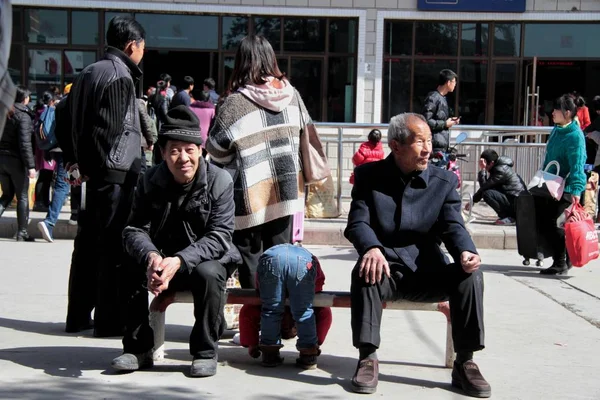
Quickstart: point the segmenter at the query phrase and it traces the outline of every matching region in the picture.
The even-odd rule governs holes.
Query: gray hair
[[[389,146],[393,140],[397,141],[401,144],[406,144],[409,137],[413,134],[408,127],[409,121],[414,118],[422,121],[426,123],[425,118],[421,114],[411,113],[402,113],[391,118],[388,129],[387,133],[388,143]]]

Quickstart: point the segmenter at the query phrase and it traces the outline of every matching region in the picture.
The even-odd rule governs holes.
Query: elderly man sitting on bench
[[[432,147],[431,131],[422,115],[405,113],[391,119],[388,131],[388,143],[392,152],[386,159],[356,168],[352,199],[345,236],[352,242],[360,257],[352,273],[351,296],[351,323],[354,345],[359,351],[359,361],[352,381],[353,391],[360,393],[375,393],[378,382],[378,361],[376,351],[380,344],[380,330],[383,301],[402,299],[419,302],[450,301],[453,340],[457,354],[452,373],[452,384],[472,397],[490,397],[491,389],[472,359],[473,352],[484,349],[483,300],[483,277],[479,268],[481,260],[461,218],[461,203],[457,190],[457,177],[449,171],[429,166],[428,162]],[[450,264],[440,247],[442,241],[456,263]]]
[[[179,106],[170,110],[159,134],[159,143],[164,161],[146,172],[138,184],[131,216],[123,235],[125,249],[131,260],[125,268],[127,289],[130,299],[126,307],[126,332],[123,340],[124,354],[113,360],[112,365],[117,370],[131,371],[151,367],[153,363],[152,350],[154,343],[153,331],[149,324],[148,299],[147,290],[156,295],[168,290],[191,290],[194,300],[195,323],[190,336],[190,351],[193,357],[190,375],[194,377],[212,376],[216,373],[218,341],[225,328],[223,309],[227,296],[225,291],[227,278],[232,271],[226,267],[242,260],[231,243],[234,227],[233,181],[227,172],[203,161],[199,121],[189,107]]]

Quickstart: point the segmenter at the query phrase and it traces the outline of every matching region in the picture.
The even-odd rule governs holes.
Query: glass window
[[[95,62],[96,60],[96,51],[65,51],[64,81],[65,85],[73,82],[75,77],[87,66]]]
[[[8,71],[11,78],[14,84],[17,85],[23,83],[22,74],[22,45],[11,45],[10,53],[8,63]]]
[[[325,49],[325,19],[307,18],[286,18],[284,21],[284,50],[298,52],[323,52]]]
[[[31,49],[28,53],[28,85],[30,90],[34,93],[41,94],[51,86],[60,86],[61,79],[62,63],[61,50],[41,50]]]
[[[67,11],[63,10],[50,10],[44,9],[40,10],[32,9],[27,9],[26,14],[25,21],[28,38],[28,43],[40,43],[63,44],[67,44],[68,40],[67,35],[68,24]]]
[[[322,69],[323,63],[322,59],[291,59],[290,77],[295,87],[300,93],[310,115],[316,121],[322,120],[322,116],[321,112],[322,108],[321,104],[322,94]]]
[[[214,16],[161,14],[136,14],[135,18],[144,28],[146,32],[146,47],[155,48],[163,48],[216,49],[218,46],[218,17]]]
[[[18,42],[22,41],[22,22],[23,10],[14,6],[12,9],[13,13],[12,18],[12,42]]]
[[[585,58],[600,57],[600,49],[598,45],[598,37],[600,37],[600,24],[596,23],[591,24],[532,24],[525,24],[525,31],[524,56],[527,57],[539,56],[544,57],[556,57]]]
[[[444,55],[453,56],[457,55],[458,41],[458,23],[426,22],[416,22],[416,32],[415,53],[418,55]]]
[[[329,27],[329,51],[337,53],[356,53],[357,22],[357,20],[353,19],[331,19]]]
[[[389,22],[385,24],[385,46],[384,50],[387,55],[397,55],[405,56],[412,55],[413,22]]]
[[[432,60],[427,59],[423,60],[415,60],[414,75],[413,112],[421,113],[426,96],[437,88],[438,84],[438,79],[440,71],[444,69],[450,69],[456,72],[456,61],[452,60]],[[450,115],[454,115],[454,95],[451,93],[446,96],[450,111]],[[458,78],[458,86],[460,83],[460,75]]]
[[[521,32],[521,24],[501,24],[495,23],[494,44],[494,55],[499,56],[520,56]]]
[[[354,57],[330,57],[328,69],[327,106],[327,122],[354,122],[355,118],[355,112],[354,114],[356,63]]]
[[[72,44],[83,45],[90,45],[99,44],[98,13],[96,12],[80,11],[72,11],[71,16],[72,25],[71,34],[71,40]]]
[[[488,66],[487,61],[472,61],[462,60],[459,75],[459,110],[456,116],[461,116],[461,124],[478,125],[485,125],[485,120]]]
[[[461,54],[464,56],[488,56],[488,41],[489,24],[485,23],[462,23]]]
[[[275,52],[279,52],[281,48],[281,18],[268,18],[254,17],[254,29],[256,34],[264,36],[270,43],[275,51]]]
[[[244,17],[222,17],[222,49],[236,50],[240,42],[248,33],[248,18]]]
[[[410,96],[411,74],[411,61],[400,59],[389,59],[384,61],[383,82],[382,122],[387,123],[393,116],[410,111]]]

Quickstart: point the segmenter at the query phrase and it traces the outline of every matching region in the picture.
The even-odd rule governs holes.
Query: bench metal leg
[[[153,359],[156,361],[164,359],[165,326],[165,311],[150,311],[149,322],[154,334],[154,340]]]

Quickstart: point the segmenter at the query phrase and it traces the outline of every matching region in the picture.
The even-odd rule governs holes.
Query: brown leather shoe
[[[476,363],[471,360],[459,365],[455,360],[452,373],[452,384],[454,387],[461,388],[468,396],[480,398],[487,398],[491,396],[491,388],[489,384],[482,375]]]
[[[352,390],[357,393],[366,394],[372,394],[376,392],[378,383],[378,360],[368,359],[359,360],[356,371],[352,379]]]

